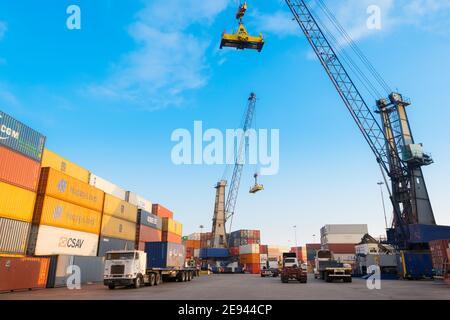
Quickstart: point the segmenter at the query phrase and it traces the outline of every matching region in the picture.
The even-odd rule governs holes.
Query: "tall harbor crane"
[[[256,106],[256,95],[253,92],[248,99],[248,104],[246,109],[242,132],[237,152],[232,176],[227,196],[225,198],[225,189],[228,181],[224,180],[219,181],[216,186],[216,194],[212,230],[212,235],[210,247],[215,248],[228,248],[228,243],[226,237],[226,224],[234,215],[241,180],[242,172],[244,167],[247,145],[247,141],[246,136],[249,129],[251,128]]]
[[[422,145],[416,143],[413,137],[406,109],[411,103],[399,93],[390,91],[387,98],[379,97],[376,102],[377,109],[373,113],[350,76],[342,61],[349,61],[332,46],[329,38],[333,36],[328,31],[326,26],[314,17],[311,10],[304,0],[285,0],[294,17],[313,49],[318,58],[375,156],[387,183],[387,178],[391,180],[390,197],[394,212],[394,216],[392,228],[387,230],[388,241],[400,249],[412,249],[429,241],[417,239],[423,236],[425,231],[429,234],[433,234],[436,229],[441,233],[450,234],[450,227],[436,226],[436,222],[421,167],[434,163],[431,157],[424,153]],[[357,52],[362,60],[369,63],[345,31],[325,4],[321,0],[317,3],[329,17],[331,22],[349,42],[350,46]],[[387,89],[389,88],[373,66],[369,65],[376,79]],[[382,121],[376,119],[374,113],[379,114]]]

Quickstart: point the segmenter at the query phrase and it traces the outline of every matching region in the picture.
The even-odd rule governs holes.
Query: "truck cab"
[[[117,251],[110,251],[106,253],[105,260],[104,281],[104,285],[108,286],[111,290],[118,286],[133,286],[137,288],[143,284],[143,277],[146,273],[147,257],[146,253],[142,251],[132,250],[121,250]]]
[[[351,265],[339,262],[334,259],[333,254],[330,250],[319,250],[316,254],[314,274],[316,279],[321,279],[327,282],[331,282],[334,280],[343,280],[343,282],[352,282],[352,269]]]
[[[299,262],[296,253],[283,253],[283,267],[281,273],[281,279],[282,283],[287,283],[291,280],[296,280],[301,283],[307,283],[307,270],[305,270]]]

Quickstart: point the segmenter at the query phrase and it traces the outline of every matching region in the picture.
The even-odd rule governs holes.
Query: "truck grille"
[[[122,275],[124,274],[124,270],[125,266],[123,265],[112,265],[111,268],[111,274],[114,275]]]

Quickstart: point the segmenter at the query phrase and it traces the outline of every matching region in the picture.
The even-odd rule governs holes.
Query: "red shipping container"
[[[46,286],[50,262],[50,258],[16,258],[0,257],[0,292],[7,292],[17,290],[24,290],[40,288],[45,288]]]
[[[324,247],[324,249],[329,250],[333,253],[338,254],[347,254],[345,253],[351,254],[355,254],[356,252],[355,248],[355,244],[325,244]]]
[[[39,183],[40,163],[33,160],[25,156],[15,152],[5,147],[0,146],[0,180],[7,183],[32,191],[37,191],[38,181]]]
[[[159,204],[153,204],[152,207],[152,212],[153,214],[163,218],[168,218],[173,219],[173,212],[163,206]]]
[[[182,237],[173,233],[169,232],[162,232],[162,242],[170,242],[180,244],[182,243]]]
[[[162,231],[157,229],[152,228],[144,225],[139,225],[139,223],[136,227],[137,236],[136,238],[136,242],[160,242],[162,238]]]
[[[239,247],[230,247],[230,252],[231,256],[238,256],[239,254]]]
[[[260,245],[260,254],[268,254],[268,245]]]
[[[311,244],[306,244],[306,249],[309,250],[320,250],[321,248],[321,244],[319,243],[313,244],[309,243]]]
[[[449,246],[450,240],[436,240],[429,243],[432,259],[433,264],[433,268],[435,271],[437,276],[446,277],[448,273],[449,265],[449,261],[448,257],[447,252]]]

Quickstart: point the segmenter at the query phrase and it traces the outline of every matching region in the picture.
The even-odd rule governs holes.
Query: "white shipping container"
[[[72,230],[42,225],[39,228],[35,251],[35,255],[61,255],[59,254],[67,255],[90,256],[96,256],[99,238],[99,236],[95,234],[76,231]]]
[[[321,237],[321,243],[322,245],[327,244],[356,244],[360,243],[362,238],[365,234],[328,234]]]
[[[368,244],[364,244],[356,245],[355,248],[356,254],[359,255],[377,254],[379,253],[379,249],[378,244],[372,243]]]
[[[128,191],[126,193],[126,201],[136,206],[140,209],[144,210],[150,213],[152,213],[152,202],[132,192]]]
[[[325,226],[321,228],[321,236],[323,236],[329,234],[364,234],[362,235],[368,234],[368,228],[367,224],[338,224],[334,225],[325,225]]]
[[[259,253],[260,246],[258,245],[260,244],[247,244],[249,245],[244,245],[239,247],[239,253],[240,255],[247,254],[251,254],[255,253],[255,254]]]
[[[108,194],[112,195],[120,199],[125,201],[126,199],[126,190],[125,190],[114,184],[105,179],[102,178],[94,174],[90,173],[89,184],[103,191]]]
[[[340,262],[347,263],[354,263],[356,259],[356,255],[352,254],[333,254],[334,259]]]
[[[197,241],[201,240],[201,234],[199,233],[195,233],[188,235],[188,240],[193,240]]]

